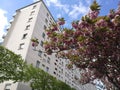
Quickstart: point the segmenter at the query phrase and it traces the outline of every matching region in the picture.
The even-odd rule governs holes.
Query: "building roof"
[[[18,11],[25,8],[35,4],[43,0],[39,0],[39,1],[33,3],[23,7],[16,10],[17,11]]]
[[[28,5],[16,10],[16,12],[21,10],[22,9],[23,9],[30,6],[40,2],[42,1],[42,2],[48,11],[51,15],[54,21],[55,21],[55,20],[51,13],[47,7],[43,0],[40,0],[38,1]]]

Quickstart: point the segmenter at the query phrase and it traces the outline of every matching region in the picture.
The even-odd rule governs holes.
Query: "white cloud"
[[[4,10],[0,9],[0,42],[3,41],[2,37],[4,33],[5,35],[5,30],[4,32],[5,26],[9,25],[8,24],[8,21],[6,16],[5,15],[7,12]]]
[[[47,6],[51,6],[51,3],[56,4],[60,3],[59,2],[58,0],[45,0],[47,5]]]
[[[92,5],[91,4],[93,0],[85,0],[85,1],[88,5]]]
[[[78,6],[77,4],[72,5],[72,9],[69,13],[69,16],[75,19],[80,15],[84,15],[88,12],[89,8],[89,6],[82,5],[84,4],[81,2],[80,1]]]
[[[51,7],[49,6],[53,5],[60,9],[65,11],[65,13],[68,13],[69,11],[69,5],[65,4],[63,4],[58,0],[45,0],[45,1],[47,5],[47,6]]]
[[[44,0],[44,1],[48,7],[52,7],[51,6],[54,8],[57,8],[57,10],[61,11],[59,12],[63,17],[66,17],[62,15],[69,15],[67,17],[74,19],[76,19],[80,16],[82,16],[86,14],[89,10],[89,7],[93,1],[94,0],[78,0],[78,3],[75,4],[74,2],[72,3],[68,1],[66,2],[68,3],[64,3],[60,0]],[[58,13],[57,17],[61,17],[60,16]]]
[[[40,1],[38,0],[33,0],[33,2]]]
[[[57,14],[57,18],[61,18],[63,16],[61,14]]]

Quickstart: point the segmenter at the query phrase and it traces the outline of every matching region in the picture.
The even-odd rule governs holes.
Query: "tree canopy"
[[[26,73],[28,77],[28,80],[30,80],[31,86],[32,88],[36,90],[36,89],[39,90],[75,90],[75,89],[70,87],[70,86],[63,82],[59,80],[57,80],[57,79],[46,72],[38,68],[35,68],[31,65],[30,65],[27,70],[27,73]]]
[[[90,6],[90,10],[87,15],[83,16],[80,20],[72,22],[72,28],[62,28],[65,22],[64,18],[58,20],[57,24],[52,24],[46,31],[46,32],[48,39],[45,43],[44,41],[44,46],[46,53],[50,55],[55,52],[57,54],[58,58],[65,58],[70,60],[70,65],[69,63],[68,68],[72,68],[72,65],[75,65],[83,71],[81,75],[81,83],[85,84],[90,82],[96,79],[100,79],[106,86],[107,90],[113,90],[113,86],[120,90],[120,5],[118,5],[118,9],[116,10],[110,10],[110,14],[103,16],[99,16],[100,5],[94,0],[93,4]]]
[[[0,83],[4,81],[13,80],[14,82],[21,81],[24,79],[24,72],[26,65],[24,61],[23,60],[20,55],[17,55],[11,51],[1,46],[0,47]]]
[[[20,55],[17,55],[11,51],[2,46],[0,46],[0,83],[4,82],[5,81],[13,80],[13,82],[19,82],[17,81],[21,82],[19,81],[25,82],[29,82],[32,89],[43,90],[75,90],[65,83],[48,74],[48,73],[44,71],[39,68],[37,68],[32,65],[27,65],[24,61]]]

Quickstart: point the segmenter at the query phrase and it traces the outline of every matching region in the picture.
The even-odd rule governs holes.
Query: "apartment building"
[[[44,42],[47,38],[46,39],[45,29],[50,26],[51,23],[55,22],[55,21],[50,12],[43,1],[41,0],[16,10],[16,14],[13,15],[13,19],[10,21],[11,25],[7,30],[8,32],[4,39],[3,46],[4,46],[10,50],[11,50],[17,54],[20,54],[25,61],[29,64],[33,64],[36,67],[38,67],[42,69],[55,77],[60,80],[68,84],[72,87],[76,88],[78,90],[96,90],[96,88],[94,86],[90,85],[85,85],[85,86],[78,84],[80,83],[76,80],[75,79],[75,74],[78,78],[79,76],[79,71],[69,70],[66,67],[66,65],[69,61],[62,59],[58,59],[54,54],[52,55],[48,55],[45,53],[39,51],[44,51],[43,44],[43,40]],[[12,81],[7,81],[1,84],[0,85],[0,90],[33,90],[29,87],[28,83],[21,83],[23,82],[16,83],[12,83]],[[39,39],[39,44],[37,48],[35,50],[32,46],[31,43],[31,38],[35,38],[34,37]]]

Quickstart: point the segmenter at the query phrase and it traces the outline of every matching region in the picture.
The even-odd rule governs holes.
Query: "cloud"
[[[36,2],[40,0],[38,0],[33,0],[33,2]]]
[[[69,5],[65,4],[63,4],[58,0],[45,0],[46,3],[49,8],[51,5],[52,5],[60,9],[65,11],[65,13],[68,13],[69,11]]]
[[[60,16],[67,17],[68,17],[72,19],[76,19],[79,18],[84,15],[89,11],[89,7],[93,1],[94,0],[77,0],[77,3],[76,1],[72,1],[68,2],[70,1],[55,0],[44,0],[44,1],[49,8],[53,8],[51,9],[53,10],[58,13],[57,14],[57,15],[54,16],[57,17],[62,17]],[[39,0],[35,0],[33,1],[37,1]],[[99,1],[101,0],[97,0]],[[64,16],[62,15],[66,15]]]
[[[79,2],[78,6],[77,4],[72,5],[71,9],[72,7],[72,9],[69,13],[68,15],[73,18],[75,19],[78,18],[79,15],[84,15],[88,12],[89,8],[88,4],[86,7],[82,2]]]
[[[85,0],[85,2],[89,5],[91,5],[92,1],[93,0]]]
[[[63,16],[61,14],[57,14],[57,18],[61,18]]]
[[[4,28],[5,30],[5,28],[8,24],[8,20],[6,16],[5,15],[7,12],[4,10],[0,9],[0,42],[4,41],[3,40],[2,38],[3,34],[5,34]]]

